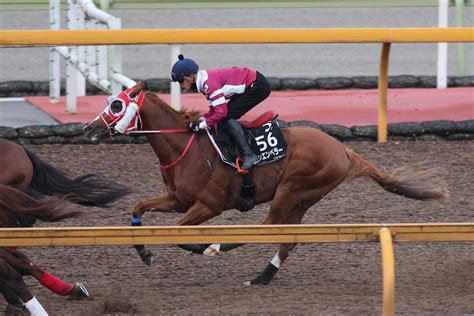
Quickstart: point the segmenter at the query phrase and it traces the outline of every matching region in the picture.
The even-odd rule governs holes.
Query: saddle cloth
[[[258,155],[262,158],[258,165],[264,165],[278,160],[284,157],[286,153],[287,145],[284,139],[277,121],[276,120],[277,117],[272,110],[264,113],[252,122],[247,122],[239,121],[245,133],[247,142],[254,153]],[[221,127],[219,123],[215,128],[206,130],[209,138],[223,162],[237,169],[236,162],[239,156],[239,152],[238,148],[225,128]]]

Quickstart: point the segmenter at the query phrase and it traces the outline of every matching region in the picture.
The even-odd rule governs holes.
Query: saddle
[[[287,145],[284,139],[277,121],[276,122],[277,115],[272,111],[267,111],[254,120],[249,122],[245,121],[239,121],[244,131],[247,142],[254,153],[262,158],[258,166],[266,164],[279,160],[284,157],[286,153]],[[246,174],[245,170],[240,169],[239,164],[239,151],[237,146],[233,141],[231,136],[221,124],[217,124],[215,128],[208,130],[208,135],[218,154],[223,162],[237,169],[240,174]]]
[[[258,166],[274,162],[283,158],[286,154],[287,145],[284,139],[277,121],[276,122],[277,115],[272,111],[267,111],[251,122],[239,121],[244,131],[247,142],[254,153],[261,157],[261,161],[256,165]],[[219,123],[214,129],[208,130],[208,135],[218,154],[223,162],[237,169],[237,172],[243,176],[242,180],[238,203],[236,207],[240,211],[245,212],[253,208],[256,204],[256,189],[252,179],[252,174],[247,170],[242,170],[239,165],[240,160],[238,147],[233,141],[231,136],[224,127],[221,127]]]

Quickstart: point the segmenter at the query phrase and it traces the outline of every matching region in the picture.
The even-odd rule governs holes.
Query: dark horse
[[[27,188],[46,195],[64,195],[72,202],[82,205],[104,207],[109,203],[118,199],[126,195],[130,192],[125,186],[106,180],[95,174],[88,174],[72,179],[49,164],[43,161],[36,155],[29,150],[15,143],[4,139],[0,139],[0,184],[11,185],[21,188]]]
[[[29,275],[39,280],[41,284],[57,294],[78,297],[86,297],[89,295],[87,290],[82,283],[70,284],[61,280],[49,272],[42,269],[30,261],[25,254],[12,248],[0,247],[0,291],[10,304],[22,308],[24,305],[32,315],[44,315],[45,312],[43,308],[29,290],[23,280],[23,275]],[[22,191],[12,187],[4,185],[0,185],[0,228],[32,226],[32,220],[40,219],[44,221],[53,222],[59,221],[68,218],[81,217],[84,213],[80,211],[71,211],[63,208],[66,201],[64,198],[49,197],[38,199]]]
[[[121,117],[116,118],[112,113],[127,113],[123,107],[128,107],[128,102],[140,102],[137,114],[142,122],[142,128],[161,163],[162,175],[167,188],[167,194],[149,198],[138,203],[133,211],[133,222],[140,223],[140,218],[146,211],[185,213],[177,220],[176,225],[198,225],[230,209],[236,208],[242,178],[236,175],[236,170],[222,162],[209,141],[192,142],[195,137],[205,137],[206,133],[201,131],[197,134],[180,132],[192,121],[199,117],[201,113],[174,110],[157,96],[151,93],[142,93],[143,85],[139,84],[126,93],[127,102],[113,101],[98,118],[86,126],[87,136],[94,142],[110,135],[114,125],[120,123]],[[420,200],[440,200],[447,197],[447,190],[443,184],[436,185],[431,178],[432,172],[406,172],[402,177],[385,172],[350,149],[334,138],[317,129],[306,127],[291,127],[282,130],[287,146],[287,155],[282,159],[270,164],[256,167],[253,171],[253,178],[256,185],[256,198],[258,204],[271,201],[270,211],[262,224],[300,224],[306,211],[345,180],[361,177],[366,177],[376,182],[385,190],[408,198]],[[263,272],[248,284],[268,284],[296,244],[281,244],[277,253]],[[182,244],[183,248],[199,253],[211,254],[232,249],[238,245],[201,245],[197,247]],[[146,263],[150,263],[151,252],[138,247],[139,254]],[[141,103],[139,95],[145,95]]]

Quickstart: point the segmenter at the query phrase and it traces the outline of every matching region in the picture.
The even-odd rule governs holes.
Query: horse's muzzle
[[[95,128],[90,125],[87,125],[83,128],[85,136],[91,141],[91,143],[95,144],[99,143],[101,139],[105,138],[108,134],[106,129],[98,127]]]

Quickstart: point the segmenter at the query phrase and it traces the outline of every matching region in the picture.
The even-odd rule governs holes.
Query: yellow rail
[[[383,270],[383,315],[394,315],[395,293],[395,272],[393,246],[393,241],[474,241],[474,223],[431,223],[427,224],[379,224],[305,225],[273,225],[269,226],[255,225],[215,226],[177,226],[157,227],[153,226],[135,227],[83,227],[61,228],[14,228],[0,229],[0,246],[59,246],[63,245],[72,246],[150,244],[202,244],[225,243],[295,243],[336,242],[367,242],[380,241],[381,246]]]
[[[419,43],[442,42],[474,42],[474,27],[454,28],[317,28],[283,28],[231,29],[133,29],[111,30],[0,30],[0,46],[43,46],[78,45],[118,45],[141,44],[223,44],[282,43]]]
[[[378,142],[387,142],[387,127],[388,121],[387,112],[388,67],[390,43],[424,43],[447,42],[474,42],[474,27],[453,27],[451,28],[299,28],[269,28],[247,29],[144,29],[102,30],[0,30],[0,46],[29,46],[90,45],[120,45],[143,44],[222,44],[285,43],[383,43],[380,65],[379,82],[378,132]]]
[[[41,228],[10,228],[0,229],[0,246],[53,246],[120,245],[143,244],[171,244],[186,243],[190,244],[213,243],[288,243],[341,242],[357,242],[378,241],[380,228],[388,228],[394,235],[394,241],[474,241],[474,223],[465,223],[443,224],[435,224],[372,224],[330,225],[273,225],[269,226],[255,225],[213,226],[182,226],[104,227]]]

